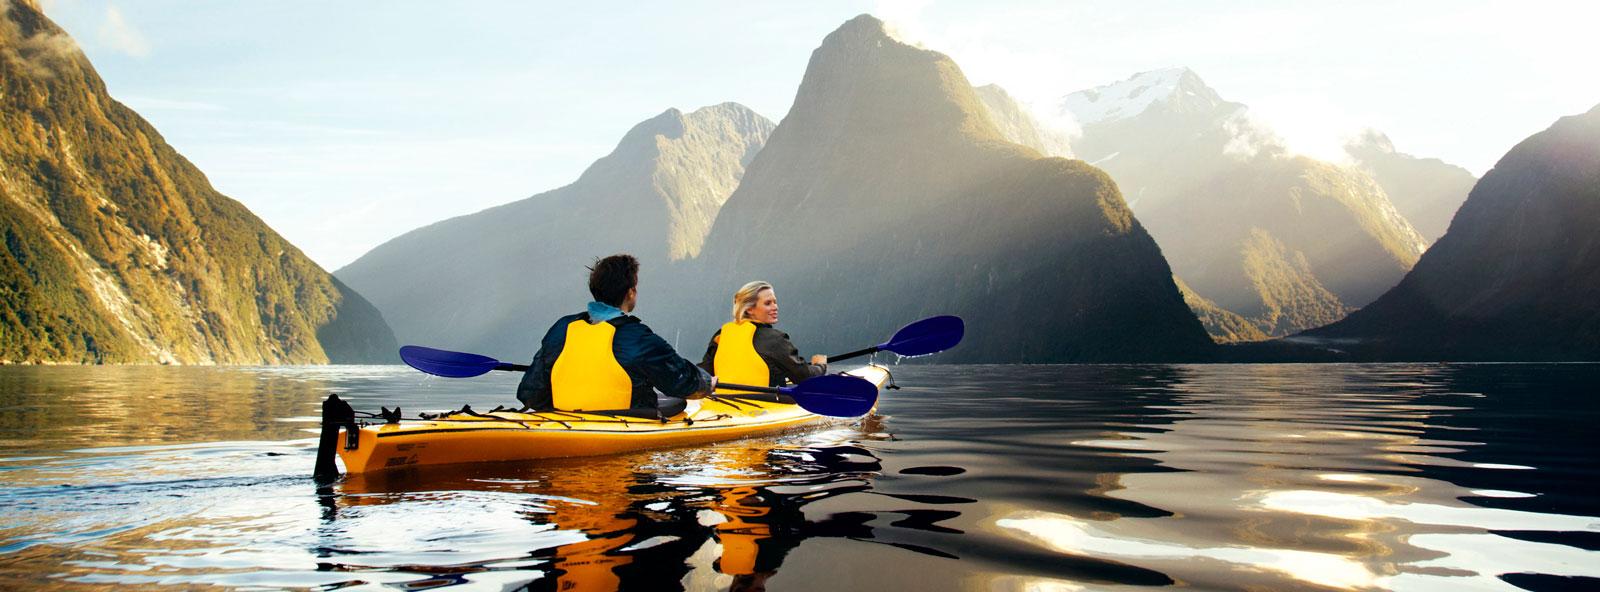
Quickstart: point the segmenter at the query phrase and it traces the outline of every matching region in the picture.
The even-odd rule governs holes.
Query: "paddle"
[[[407,345],[400,348],[399,352],[402,359],[409,365],[416,369],[426,373],[444,377],[457,378],[475,377],[496,370],[524,372],[528,370],[528,366],[524,365],[505,363],[490,357],[476,354],[443,350],[413,345]]]
[[[803,408],[813,413],[837,417],[854,417],[864,414],[874,406],[878,395],[876,385],[860,377],[841,375],[827,375],[812,378],[790,387],[771,387],[718,383],[719,388],[742,391],[789,395]],[[526,372],[529,366],[502,362],[483,355],[408,345],[400,349],[401,358],[415,369],[434,375],[453,378],[461,378],[478,376],[494,370]]]
[[[883,351],[887,351],[909,357],[927,355],[944,351],[960,343],[964,334],[964,322],[958,316],[942,315],[920,320],[904,326],[883,344],[827,358],[830,363]]]

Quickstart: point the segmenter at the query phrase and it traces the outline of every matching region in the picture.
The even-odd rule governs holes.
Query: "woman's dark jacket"
[[[767,365],[769,370],[769,386],[780,386],[787,382],[796,383],[827,373],[827,366],[811,364],[799,356],[797,348],[792,344],[788,335],[768,324],[756,323],[757,328],[753,337],[753,347]],[[702,361],[700,367],[714,374],[714,361],[718,346],[720,334],[720,328],[712,337]]]

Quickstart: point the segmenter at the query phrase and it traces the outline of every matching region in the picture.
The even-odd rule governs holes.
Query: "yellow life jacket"
[[[591,324],[581,317],[567,325],[565,344],[551,371],[552,402],[555,408],[570,411],[593,411],[629,409],[632,401],[632,380],[617,360],[612,347],[617,327],[607,322]]]
[[[769,386],[770,370],[767,364],[756,351],[753,345],[753,338],[758,326],[752,321],[744,321],[725,323],[721,328],[717,349],[713,361],[713,369],[719,381],[750,386]],[[716,393],[741,394],[750,394],[742,391],[729,391],[719,388]]]

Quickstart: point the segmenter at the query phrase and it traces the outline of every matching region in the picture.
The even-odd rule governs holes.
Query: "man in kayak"
[[[668,396],[693,398],[712,393],[716,379],[679,354],[631,313],[637,303],[638,261],[630,255],[620,254],[599,259],[590,269],[589,289],[595,300],[588,304],[587,311],[562,317],[549,329],[518,388],[517,399],[533,410],[601,411],[656,410],[658,406],[655,389]]]
[[[726,379],[729,383],[780,386],[787,382],[798,383],[827,373],[827,356],[814,354],[808,361],[800,357],[788,334],[772,327],[778,322],[778,306],[773,285],[764,281],[753,281],[742,286],[733,296],[732,321],[723,325],[712,337],[700,366]]]

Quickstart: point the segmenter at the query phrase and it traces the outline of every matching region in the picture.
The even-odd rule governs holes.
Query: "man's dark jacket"
[[[657,407],[655,389],[668,396],[683,397],[706,390],[710,377],[688,360],[684,359],[664,340],[655,334],[635,316],[624,315],[607,320],[616,328],[612,346],[614,356],[633,382],[631,407],[637,409],[652,409]],[[564,348],[567,326],[575,320],[588,321],[590,315],[586,312],[561,317],[548,331],[518,388],[517,397],[524,405],[536,410],[553,410],[553,402],[550,378],[554,364]]]

